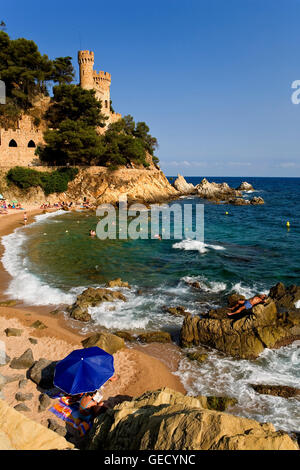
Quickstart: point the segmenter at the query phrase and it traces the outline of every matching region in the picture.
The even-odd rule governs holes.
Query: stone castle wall
[[[17,165],[24,166],[36,166],[41,164],[35,152],[37,146],[44,143],[43,134],[45,127],[43,123],[37,128],[33,123],[33,118],[28,115],[24,115],[19,121],[16,129],[5,129],[0,127],[0,167],[12,167]],[[118,113],[112,113],[110,110],[110,96],[111,74],[102,71],[98,72],[93,69],[94,65],[94,53],[89,51],[79,51],[78,58],[80,77],[80,86],[85,89],[94,89],[96,93],[96,98],[102,102],[102,113],[108,118],[104,128],[99,128],[99,133],[103,135],[108,125],[117,121],[123,117]],[[46,109],[49,104],[49,98],[41,98],[36,104],[37,107]]]
[[[0,167],[14,166],[18,165],[23,166],[34,166],[40,163],[38,158],[35,154],[35,152],[37,145],[44,143],[42,129],[33,125],[32,119],[30,116],[25,115],[18,123],[17,129],[4,129],[0,128]]]

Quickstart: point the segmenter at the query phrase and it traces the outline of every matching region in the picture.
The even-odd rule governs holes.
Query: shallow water
[[[268,292],[270,287],[280,281],[299,284],[300,266],[299,250],[300,246],[300,179],[260,178],[246,178],[258,190],[253,193],[244,193],[245,197],[262,196],[267,203],[263,206],[243,206],[213,205],[194,197],[182,198],[176,202],[182,204],[205,203],[205,243],[193,240],[105,240],[93,239],[88,236],[89,229],[96,227],[97,217],[85,212],[55,214],[38,216],[35,223],[4,238],[5,252],[3,262],[13,278],[8,290],[10,295],[32,305],[71,303],[86,286],[99,286],[118,276],[132,284],[132,290],[123,290],[129,301],[109,303],[90,310],[93,320],[107,328],[130,329],[155,329],[164,328],[177,333],[183,320],[164,313],[162,306],[184,305],[193,313],[200,313],[217,306],[225,304],[228,293],[238,292],[248,297],[258,292]],[[287,400],[257,395],[247,384],[252,383],[278,383],[300,387],[298,371],[300,369],[299,350],[294,346],[275,351],[265,351],[257,361],[238,361],[222,357],[214,352],[210,354],[210,360],[201,368],[183,358],[179,372],[190,393],[223,394],[237,397],[240,401],[234,412],[264,420],[270,420],[280,428],[296,430],[295,426],[300,427],[300,419],[295,398]],[[225,181],[237,188],[242,178],[212,178],[216,181]],[[198,280],[202,286],[200,290],[194,289],[186,283],[192,280]],[[201,178],[188,178],[196,185]],[[291,227],[288,231],[285,224],[289,219]]]

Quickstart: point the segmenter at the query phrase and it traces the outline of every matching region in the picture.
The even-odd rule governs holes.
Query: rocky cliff
[[[25,205],[38,205],[47,201],[51,203],[59,201],[71,201],[76,202],[82,200],[85,196],[92,204],[109,203],[116,203],[121,194],[127,194],[129,202],[135,201],[137,202],[154,203],[178,197],[180,194],[175,188],[171,186],[163,172],[152,166],[148,169],[128,169],[122,168],[115,171],[110,171],[104,167],[95,167],[81,168],[75,180],[68,184],[68,191],[64,193],[45,196],[41,188],[33,188],[25,191],[20,189],[13,185],[8,185],[6,178],[6,174],[9,168],[0,168],[0,192],[9,200],[16,199],[20,201]],[[39,171],[50,171],[54,168],[40,167],[34,167]]]
[[[12,408],[4,401],[0,399],[0,450],[57,450],[72,449],[74,446],[63,437],[36,422],[31,420],[19,412]]]
[[[268,423],[261,424],[254,420],[238,417],[221,412],[205,409],[201,399],[186,396],[167,388],[152,392],[148,392],[133,401],[126,401],[110,410],[96,419],[90,434],[88,448],[96,450],[215,450],[298,450],[298,445],[284,432],[276,431],[273,425]]]

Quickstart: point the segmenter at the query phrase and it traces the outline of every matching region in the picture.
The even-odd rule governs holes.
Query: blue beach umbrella
[[[84,393],[92,392],[98,389],[110,378],[114,375],[114,357],[98,347],[91,347],[89,348],[75,350],[57,364],[55,369],[54,380],[54,385],[68,394],[73,395]]]

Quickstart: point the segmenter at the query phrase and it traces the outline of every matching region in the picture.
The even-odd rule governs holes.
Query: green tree
[[[58,128],[63,121],[67,119],[75,121],[81,120],[80,121],[89,126],[97,127],[96,126],[104,127],[106,118],[101,113],[101,102],[96,99],[94,90],[85,90],[76,85],[63,85],[55,86],[53,89],[53,97],[51,100],[51,104],[46,114],[46,118],[49,122],[49,126],[53,128]]]
[[[60,85],[64,84],[68,84],[72,82],[74,78],[75,74],[75,73],[71,60],[73,59],[69,56],[65,57],[59,57],[53,60],[52,65],[52,75],[51,77],[53,81],[58,83]]]

